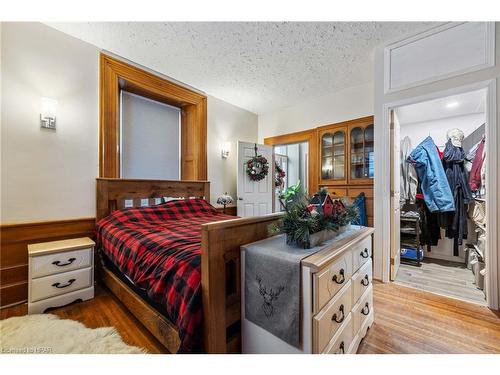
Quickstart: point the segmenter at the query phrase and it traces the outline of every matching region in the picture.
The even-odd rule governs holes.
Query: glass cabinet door
[[[368,125],[364,131],[364,178],[373,178],[374,176],[374,125]]]
[[[321,145],[321,177],[323,180],[332,179],[333,173],[333,135],[330,133],[326,133],[322,136]]]
[[[351,179],[357,179],[364,178],[364,132],[362,127],[356,127],[351,130],[350,137],[350,163]]]
[[[321,138],[321,180],[345,180],[346,175],[345,170],[346,146],[346,134],[344,130],[332,130],[334,131],[323,134]]]
[[[333,138],[333,179],[339,180],[345,179],[345,154],[346,150],[345,143],[345,132],[339,130],[334,133]]]

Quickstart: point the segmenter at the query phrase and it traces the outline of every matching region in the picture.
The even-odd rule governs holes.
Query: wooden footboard
[[[202,225],[202,293],[204,317],[204,340],[205,350],[209,353],[237,353],[241,351],[240,319],[241,314],[240,273],[240,246],[249,243],[269,237],[269,225],[275,223],[281,218],[282,214],[278,213],[259,217],[243,218],[206,224]]]
[[[268,226],[280,220],[282,214],[278,213],[259,217],[242,218],[211,223],[202,225],[202,292],[204,323],[204,345],[206,353],[236,353],[241,351],[240,320],[240,245],[263,239],[269,236]],[[130,206],[139,206],[144,203],[153,204],[161,197],[203,197],[209,201],[209,181],[177,181],[97,178],[97,189],[96,216],[97,220],[109,215],[113,210]],[[102,264],[100,279],[127,307],[131,312],[169,351],[174,352],[178,349],[179,343],[178,335],[173,325],[156,310],[145,302],[132,290]]]

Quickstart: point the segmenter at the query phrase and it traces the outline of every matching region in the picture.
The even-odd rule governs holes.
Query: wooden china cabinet
[[[373,115],[363,118],[318,127],[319,159],[320,170],[319,175],[319,187],[326,187],[333,196],[355,198],[359,193],[364,192],[366,197],[368,224],[373,226],[373,188],[374,166],[374,126]]]

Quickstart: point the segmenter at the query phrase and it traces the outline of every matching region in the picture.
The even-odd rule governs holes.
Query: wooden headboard
[[[114,210],[126,207],[125,201],[131,201],[132,204],[127,206],[137,207],[140,206],[143,199],[148,199],[148,205],[156,204],[156,198],[169,197],[201,197],[210,200],[210,182],[206,181],[188,181],[166,180],[128,179],[106,178],[96,178],[96,222],[108,215]]]

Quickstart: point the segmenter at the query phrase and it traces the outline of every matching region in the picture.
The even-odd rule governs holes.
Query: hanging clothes
[[[414,162],[424,199],[425,202],[430,212],[449,212],[455,210],[454,198],[441,161],[435,145],[430,135],[416,147],[410,154],[410,160]]]
[[[400,146],[401,172],[400,190],[401,198],[400,197],[402,205],[407,202],[411,203],[415,203],[417,187],[418,183],[416,170],[413,164],[408,162],[407,160],[411,153],[412,149],[411,143],[411,139],[406,135],[402,140]]]
[[[461,147],[454,145],[452,139],[448,139],[444,152],[443,163],[450,190],[453,192],[455,211],[451,212],[445,214],[445,220],[444,225],[446,237],[450,238],[454,240],[453,255],[458,256],[459,254],[458,247],[462,244],[462,240],[467,238],[467,207],[472,198],[472,194],[466,176],[464,167],[465,153]]]
[[[485,139],[483,138],[478,147],[475,154],[469,176],[469,186],[472,191],[476,191],[480,189],[482,180],[481,175],[482,165],[483,167],[485,152],[484,154]]]
[[[481,187],[479,193],[480,196],[484,196],[486,193],[486,158],[487,160],[486,153],[487,146],[485,142],[483,150],[483,160],[480,172],[481,180]]]
[[[437,246],[440,238],[441,240],[441,229],[439,223],[439,212],[430,212],[425,203],[423,199],[416,199],[416,206],[418,207],[418,211],[420,215],[420,227],[421,231],[420,238],[420,244],[430,246]]]
[[[464,166],[465,166],[465,170],[470,173],[472,166],[473,160],[474,160],[477,153],[477,151],[482,142],[483,141],[480,141],[476,143],[466,154]]]

